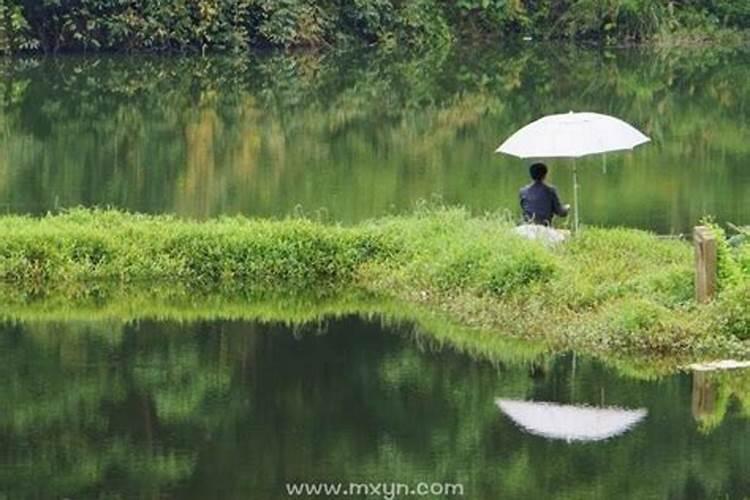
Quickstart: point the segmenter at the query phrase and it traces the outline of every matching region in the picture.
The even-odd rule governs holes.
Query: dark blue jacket
[[[556,215],[563,217],[567,216],[568,210],[561,203],[555,187],[539,181],[535,181],[521,189],[519,194],[520,198],[520,203],[525,221],[531,223],[547,225],[551,224],[553,216]]]

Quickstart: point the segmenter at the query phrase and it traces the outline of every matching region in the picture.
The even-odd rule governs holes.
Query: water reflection
[[[543,47],[522,50],[489,48],[484,50],[440,51],[418,55],[369,52],[338,54],[257,54],[244,58],[64,58],[0,62],[0,203],[6,212],[39,212],[72,205],[112,205],[140,211],[177,213],[198,218],[237,212],[255,215],[287,215],[300,205],[310,212],[322,208],[333,219],[350,222],[396,210],[409,210],[418,199],[438,194],[448,203],[461,203],[477,210],[516,209],[517,188],[527,180],[522,163],[492,153],[497,144],[521,125],[545,114],[573,109],[610,113],[638,126],[655,141],[648,149],[623,156],[580,161],[585,223],[647,227],[663,232],[684,232],[706,213],[740,223],[746,218],[750,196],[750,150],[746,139],[750,96],[748,54],[742,51],[656,52],[587,50]],[[571,199],[572,185],[566,168],[552,174],[564,197]]]
[[[731,412],[730,406],[738,405],[742,416],[750,417],[750,370],[746,369],[709,372],[695,370],[692,374],[692,387],[691,410],[694,418],[702,432],[708,433],[721,424]]]
[[[630,410],[611,407],[596,407],[569,405],[563,405],[547,402],[523,401],[504,399],[497,399],[496,403],[500,410],[523,429],[532,434],[545,437],[549,439],[561,439],[568,442],[579,441],[584,442],[605,440],[624,433],[639,423],[649,413],[644,409]]]
[[[746,443],[750,433],[746,373],[709,375],[722,410],[709,429],[693,420],[692,376],[681,375],[650,382],[621,376],[595,362],[578,357],[574,376],[570,356],[550,356],[497,363],[481,362],[448,350],[435,351],[417,347],[407,329],[383,328],[379,322],[347,317],[306,326],[236,321],[179,322],[168,321],[29,323],[6,324],[0,332],[0,368],[3,409],[0,416],[0,492],[10,498],[91,497],[107,496],[185,498],[285,498],[285,481],[328,481],[395,482],[438,481],[464,484],[468,498],[689,498],[742,497],[750,492],[750,462]],[[608,406],[648,410],[648,417],[618,437],[598,442],[551,441],[527,434],[498,412],[494,398],[547,402],[563,406]]]

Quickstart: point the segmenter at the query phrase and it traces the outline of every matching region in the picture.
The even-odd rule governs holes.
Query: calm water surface
[[[663,233],[685,232],[706,213],[737,224],[750,221],[750,50],[697,50],[681,52],[605,51],[527,45],[518,49],[447,49],[420,55],[368,52],[333,54],[252,54],[241,58],[69,57],[0,61],[0,212],[35,213],[78,205],[115,206],[139,211],[175,213],[201,218],[223,214],[285,216],[299,209],[349,223],[379,215],[410,210],[418,200],[438,196],[446,203],[466,205],[477,211],[517,208],[517,189],[528,179],[523,162],[492,154],[501,141],[520,126],[544,114],[581,109],[613,114],[634,124],[653,138],[653,143],[634,153],[580,161],[583,223],[651,228]],[[570,200],[572,187],[568,165],[555,163],[551,179]]]
[[[285,482],[459,482],[469,499],[590,498],[743,498],[750,495],[750,375],[742,372],[705,376],[686,374],[649,382],[573,356],[550,356],[491,364],[446,350],[432,351],[400,329],[349,317],[309,327],[233,322],[178,323],[152,322],[13,323],[1,327],[0,498],[286,498]],[[524,163],[492,154],[498,144],[518,127],[546,113],[585,109],[618,115],[650,134],[654,143],[636,152],[580,161],[583,223],[649,228],[665,233],[683,233],[706,213],[740,224],[750,220],[750,52],[635,52],[528,47],[514,50],[476,49],[411,55],[364,52],[336,54],[254,54],[241,58],[72,57],[0,61],[0,213],[38,213],[73,206],[109,206],[202,218],[226,214],[282,217],[299,210],[348,223],[383,214],[410,210],[418,200],[436,198],[476,210],[515,209],[518,186],[526,182]],[[585,440],[586,429],[545,428],[553,411],[581,411],[617,407],[641,416],[603,441]],[[573,192],[567,164],[553,163],[552,179],[567,199]],[[496,399],[549,403],[517,412],[499,409]],[[611,427],[633,415],[605,413]]]
[[[468,499],[593,498],[661,499],[744,498],[750,495],[750,374],[741,372],[704,376],[685,374],[648,382],[619,374],[592,361],[565,355],[489,364],[448,350],[435,351],[413,337],[407,327],[384,327],[380,323],[349,317],[297,328],[245,322],[96,322],[7,324],[0,329],[0,365],[2,400],[0,415],[0,498],[191,498],[286,499],[286,481],[377,482],[442,482],[462,484]],[[564,404],[593,409],[615,407],[644,413],[645,417],[601,442],[539,436],[526,430],[496,406],[496,398]]]

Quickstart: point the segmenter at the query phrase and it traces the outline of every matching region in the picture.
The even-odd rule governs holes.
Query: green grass
[[[546,349],[575,349],[603,356],[622,355],[681,358],[747,354],[750,331],[748,271],[743,265],[747,249],[732,249],[729,255],[737,274],[714,303],[703,307],[693,302],[692,248],[687,242],[661,239],[650,233],[636,230],[587,228],[569,242],[554,249],[514,236],[511,222],[502,215],[473,216],[461,208],[422,208],[409,215],[387,217],[347,227],[296,218],[276,221],[235,217],[197,222],[166,216],[150,216],[84,209],[38,218],[10,216],[0,218],[0,291],[5,319],[75,315],[75,311],[108,311],[116,317],[135,318],[167,311],[173,316],[199,310],[204,314],[253,316],[251,304],[279,302],[267,296],[308,297],[307,310],[332,301],[345,313],[376,311],[392,318],[438,318],[430,336],[488,357],[498,356],[508,338],[536,341]],[[365,302],[341,297],[368,297]]]

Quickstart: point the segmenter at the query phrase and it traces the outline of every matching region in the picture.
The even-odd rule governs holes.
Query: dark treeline
[[[251,47],[321,47],[351,43],[412,45],[417,46],[470,38],[505,40],[529,36],[536,38],[561,38],[616,43],[680,38],[699,39],[750,28],[750,3],[731,0],[355,0],[88,0],[0,0],[0,52],[37,51],[47,52],[93,50],[244,50]]]

